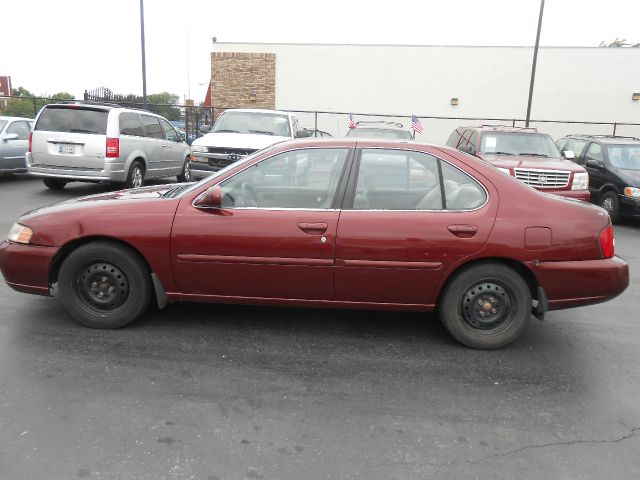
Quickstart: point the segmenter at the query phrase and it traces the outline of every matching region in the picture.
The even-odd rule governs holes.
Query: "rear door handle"
[[[319,222],[315,223],[303,222],[298,223],[298,228],[304,232],[310,235],[321,235],[325,233],[328,227],[327,223]]]
[[[456,236],[462,238],[469,238],[474,237],[478,230],[478,227],[475,225],[461,225],[458,224],[454,225],[450,225],[447,227],[450,232]]]

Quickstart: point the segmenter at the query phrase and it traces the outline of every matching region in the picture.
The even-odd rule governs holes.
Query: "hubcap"
[[[477,329],[485,330],[494,328],[505,322],[509,318],[511,310],[511,299],[509,293],[499,285],[491,282],[488,282],[475,285],[468,289],[463,298],[462,303],[462,315],[467,324]]]
[[[184,177],[185,181],[189,182],[190,180],[190,167],[188,162],[186,162],[184,168]]]
[[[89,265],[78,272],[76,279],[76,292],[85,305],[93,309],[103,311],[113,311],[124,305],[129,296],[129,284],[127,279],[123,272],[116,266],[106,262],[102,262]]]
[[[141,187],[143,183],[143,176],[142,171],[141,169],[136,167],[133,171],[132,174],[132,186],[135,188]]]
[[[604,208],[607,212],[611,213],[612,212],[614,208],[614,204],[613,200],[610,196],[606,196],[602,201],[601,204],[602,208]]]

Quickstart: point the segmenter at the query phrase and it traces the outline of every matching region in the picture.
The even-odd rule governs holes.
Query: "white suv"
[[[29,174],[41,177],[48,188],[61,189],[69,182],[75,181],[92,182],[118,182],[129,188],[142,186],[145,179],[175,176],[181,181],[190,181],[190,174],[188,166],[189,148],[184,139],[165,118],[147,111],[100,105],[71,103],[46,105],[36,118],[27,153],[27,170]]]
[[[193,142],[191,146],[191,155],[190,170],[194,179],[205,177],[256,151],[285,140],[309,136],[309,132],[301,128],[297,118],[293,113],[273,110],[251,109],[228,109],[221,114],[211,131]]]

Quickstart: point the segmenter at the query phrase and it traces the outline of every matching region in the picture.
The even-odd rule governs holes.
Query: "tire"
[[[59,292],[62,304],[71,316],[82,325],[93,328],[112,329],[122,327],[136,320],[148,307],[152,297],[152,288],[148,266],[136,253],[126,248],[111,242],[97,241],[80,246],[70,253],[61,266],[58,277]]]
[[[188,156],[185,160],[182,172],[181,174],[177,176],[178,183],[179,182],[190,182],[191,180],[191,172],[189,164],[189,160]]]
[[[608,212],[611,219],[612,223],[617,223],[620,218],[620,208],[618,196],[615,191],[607,191],[603,193],[600,199],[600,206]]]
[[[496,263],[483,263],[468,268],[458,273],[448,282],[439,306],[439,312],[443,325],[454,338],[466,346],[477,349],[495,349],[500,348],[516,340],[524,330],[531,316],[532,307],[531,293],[527,284],[519,274],[507,266]]]
[[[42,180],[45,186],[50,189],[54,190],[58,190],[62,189],[66,186],[67,182],[67,181],[61,179],[55,178],[43,178]]]
[[[130,167],[125,184],[125,188],[138,188],[143,186],[144,182],[144,173],[145,173],[143,165],[138,161],[134,161]]]

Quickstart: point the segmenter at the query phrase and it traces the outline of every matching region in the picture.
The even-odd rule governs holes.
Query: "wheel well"
[[[72,252],[81,246],[98,241],[102,242],[106,242],[117,245],[126,249],[138,256],[144,263],[147,267],[150,274],[152,271],[146,259],[136,248],[126,242],[109,237],[103,237],[96,236],[92,237],[86,237],[69,242],[63,246],[53,259],[49,272],[49,284],[52,285],[57,282],[60,268],[67,256]]]
[[[475,266],[485,263],[501,264],[509,267],[516,271],[525,281],[530,291],[532,300],[538,300],[538,283],[534,275],[529,268],[520,262],[512,259],[501,257],[487,257],[485,258],[477,259],[461,265],[452,272],[438,294],[437,305],[439,305],[442,297],[450,282],[461,272]]]
[[[141,157],[137,157],[132,160],[131,165],[133,165],[133,163],[137,161],[141,164],[143,169],[143,173],[146,172],[147,167],[145,159]],[[131,168],[130,166],[129,168]]]

